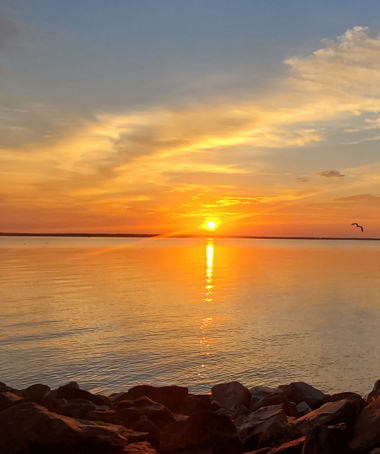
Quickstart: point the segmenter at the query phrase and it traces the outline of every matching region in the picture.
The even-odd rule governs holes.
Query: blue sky
[[[0,8],[0,163],[4,180],[0,207],[6,213],[0,231],[149,231],[174,232],[184,225],[192,232],[207,219],[216,219],[224,233],[351,236],[350,219],[357,214],[367,224],[366,235],[380,236],[380,225],[375,214],[380,199],[378,150],[380,87],[378,80],[380,5],[378,1],[220,0],[201,0],[45,1],[4,0]]]

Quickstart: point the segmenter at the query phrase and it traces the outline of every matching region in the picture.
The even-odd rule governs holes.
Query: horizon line
[[[85,237],[89,238],[93,237],[102,238],[121,238],[125,237],[136,238],[145,238],[164,237],[165,239],[176,238],[213,238],[217,239],[220,238],[243,239],[279,239],[302,240],[349,240],[380,241],[380,238],[338,237],[299,236],[264,236],[242,235],[221,235],[199,234],[194,234],[170,235],[159,233],[150,233],[146,234],[142,233],[86,233],[80,232],[58,233],[40,233],[18,232],[0,232],[0,237],[14,236],[18,237],[22,236],[27,237],[76,237],[81,238]]]

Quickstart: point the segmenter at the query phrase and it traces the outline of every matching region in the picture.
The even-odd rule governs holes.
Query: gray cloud
[[[338,171],[332,170],[325,170],[327,171],[318,172],[315,174],[323,178],[340,178],[346,176]]]
[[[298,177],[297,176],[296,181],[303,182],[309,182],[310,180],[309,178],[303,175],[302,175]]]
[[[373,195],[369,194],[362,194],[360,195],[352,196],[339,198],[334,201],[349,203],[362,202],[378,202],[380,201],[380,197],[378,196]]]

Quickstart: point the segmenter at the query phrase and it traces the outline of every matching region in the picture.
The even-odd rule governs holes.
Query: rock
[[[210,412],[202,412],[190,416],[185,420],[173,423],[167,426],[161,431],[160,442],[160,451],[167,453],[176,453],[182,450],[189,450],[189,452],[196,452],[200,448],[208,448],[212,447],[213,454],[239,454],[243,452],[241,443],[235,426],[228,417]]]
[[[211,400],[219,403],[223,407],[233,412],[241,405],[245,406],[247,408],[249,407],[251,399],[251,395],[248,389],[238,382],[234,381],[232,382],[219,384],[212,387],[211,394]]]
[[[95,411],[97,407],[94,403],[88,400],[84,399],[72,399],[62,403],[61,401],[61,411],[58,413],[60,414],[74,418],[84,419],[87,414],[92,411]]]
[[[255,411],[260,408],[275,405],[282,405],[287,415],[294,416],[298,417],[299,415],[294,403],[289,401],[288,397],[285,394],[280,388],[276,390],[267,394],[260,400],[254,405],[250,404],[250,412]]]
[[[380,454],[380,448],[376,448],[373,450],[371,450],[370,454]]]
[[[347,437],[345,424],[340,424],[335,426],[325,426],[317,427],[310,432],[307,436],[301,454],[347,454]]]
[[[151,421],[160,429],[164,428],[167,425],[176,421],[171,411],[163,405],[157,402],[151,402],[150,404],[138,408],[142,415],[145,415]]]
[[[301,437],[296,439],[289,442],[283,444],[278,447],[274,448],[264,448],[254,451],[245,454],[301,454],[303,447],[304,442],[306,437]]]
[[[326,401],[327,402],[335,402],[339,400],[347,399],[353,402],[356,402],[360,410],[364,408],[366,404],[364,400],[359,394],[352,392],[343,392],[335,394],[334,394],[328,397]]]
[[[289,401],[294,402],[297,404],[303,401],[305,402],[313,409],[317,408],[322,405],[325,398],[325,395],[320,391],[308,384],[304,382],[294,382],[287,385],[281,385],[279,388],[283,390]]]
[[[349,443],[349,446],[352,451],[356,453],[360,453],[369,451],[380,446],[380,400],[376,399],[369,404],[361,411],[353,428],[353,436]]]
[[[125,447],[122,454],[158,454],[156,450],[147,442],[138,442],[136,443],[132,443]]]
[[[133,425],[132,429],[139,432],[144,432],[149,434],[149,439],[146,441],[149,441],[155,448],[158,447],[159,443],[160,433],[159,429],[144,415],[142,415],[139,420],[135,425]]]
[[[4,392],[0,393],[0,410],[8,407],[15,402],[21,401],[22,399],[21,397],[13,393],[9,392]]]
[[[372,397],[377,397],[379,395],[380,387],[380,380],[377,380],[374,385],[373,390],[369,394],[367,399],[369,403],[374,398]]]
[[[190,416],[192,414],[210,410],[211,403],[210,400],[210,396],[206,395],[207,396],[197,396],[189,393],[178,410],[179,413]]]
[[[295,421],[292,425],[305,436],[313,429],[319,426],[336,424],[344,422],[349,426],[353,425],[361,409],[357,402],[345,399],[334,402],[328,402],[317,409],[303,416]]]
[[[127,393],[120,397],[114,402],[117,402],[123,400],[134,400],[139,398],[145,396],[156,402],[158,402],[162,404],[169,409],[176,412],[186,398],[188,394],[188,388],[177,386],[170,386],[156,387],[148,385],[140,385],[129,389]]]
[[[301,454],[302,452],[303,447],[305,439],[305,437],[301,437],[296,439],[289,442],[283,444],[276,448],[270,450],[268,454]]]
[[[51,390],[49,386],[41,384],[34,384],[23,390],[22,393],[25,398],[34,397],[43,397],[47,396],[50,392]]]
[[[60,453],[71,453],[81,449],[85,446],[87,450],[124,448],[129,442],[122,432],[123,428],[119,426],[108,426],[104,427],[88,421],[78,420],[48,412],[46,409],[32,402],[25,402],[7,409],[0,413],[0,452],[11,454],[29,453],[29,447],[35,452],[52,452],[59,447]]]
[[[62,399],[62,398],[70,400],[75,399],[83,399],[91,402],[97,405],[106,405],[110,407],[111,403],[107,397],[93,394],[87,391],[80,389],[76,382],[71,382],[68,384],[60,387],[56,390],[58,399]]]
[[[307,414],[312,411],[312,410],[309,405],[305,402],[304,401],[299,403],[296,406],[296,408],[299,414],[299,416],[303,416]]]
[[[101,411],[97,410],[93,410],[89,412],[85,415],[84,419],[97,422],[98,421],[111,424],[122,425],[122,422],[118,419],[116,411],[114,410]]]
[[[140,410],[134,407],[130,407],[132,408],[127,408],[116,412],[116,416],[118,421],[124,426],[128,428],[132,428],[139,420],[143,414]]]
[[[288,424],[287,417],[282,405],[274,405],[276,406],[263,407],[246,417],[239,417],[235,422],[240,437],[247,451],[266,447],[275,447],[299,437],[299,433],[292,425]]]

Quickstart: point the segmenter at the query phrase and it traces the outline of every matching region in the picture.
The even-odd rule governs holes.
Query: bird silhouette
[[[355,225],[359,228],[360,228],[363,233],[363,227],[357,223],[353,223],[350,225]]]

